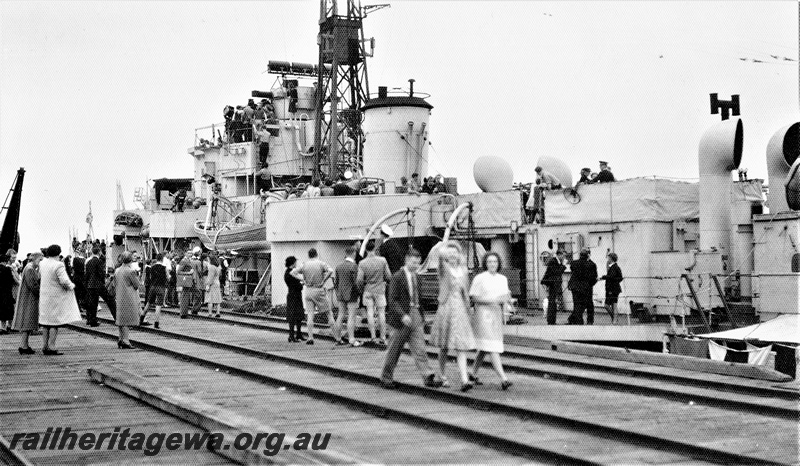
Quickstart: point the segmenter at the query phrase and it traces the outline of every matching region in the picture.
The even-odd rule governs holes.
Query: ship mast
[[[363,137],[361,129],[361,107],[369,98],[366,58],[373,55],[374,39],[365,40],[362,21],[368,11],[376,6],[361,7],[359,0],[320,0],[320,31],[318,36],[319,52],[317,106],[315,137],[315,156],[314,179],[319,179],[324,171],[330,178],[347,168],[359,169],[361,165],[361,144]],[[341,149],[347,146],[348,138],[355,141],[350,160],[342,160]],[[367,41],[370,45],[370,52],[365,51]]]

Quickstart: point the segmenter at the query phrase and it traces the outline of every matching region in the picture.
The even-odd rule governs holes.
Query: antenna
[[[92,212],[91,201],[89,201],[89,211],[86,218],[86,221],[88,225],[87,232],[87,234],[92,241],[94,239],[93,220],[93,216]]]
[[[374,39],[365,40],[362,20],[370,10],[374,11],[389,5],[372,5],[361,8],[359,0],[320,0],[320,29],[318,37],[319,59],[317,70],[318,87],[317,96],[317,112],[315,130],[315,162],[313,174],[314,179],[320,179],[323,164],[327,166],[327,174],[332,177],[338,173],[351,168],[349,158],[355,157],[354,164],[361,165],[360,147],[363,140],[363,133],[361,129],[361,107],[369,98],[369,91],[366,58],[373,55]],[[354,154],[340,154],[350,138],[356,141]],[[370,43],[370,53],[366,52],[366,43]],[[344,6],[344,11],[339,11],[340,6]]]
[[[116,191],[117,196],[116,201],[116,206],[117,210],[126,210],[125,206],[124,197],[122,190],[121,183],[118,179],[116,182]]]

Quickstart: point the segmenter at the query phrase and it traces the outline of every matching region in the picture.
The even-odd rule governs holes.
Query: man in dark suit
[[[591,326],[594,322],[594,309],[592,297],[593,293],[593,286],[596,284],[598,277],[596,264],[590,258],[590,252],[588,248],[585,248],[580,251],[579,259],[573,262],[571,266],[571,276],[568,285],[568,289],[572,291],[573,297],[573,311],[568,320],[568,324],[577,325],[583,325],[583,313],[586,309],[587,317],[587,324]]]
[[[405,265],[392,276],[389,287],[387,313],[387,322],[394,330],[388,349],[381,377],[382,384],[386,388],[392,389],[397,386],[393,379],[394,370],[404,345],[408,342],[418,371],[422,374],[425,386],[434,388],[442,386],[442,381],[435,378],[434,372],[430,369],[425,348],[425,340],[423,331],[424,321],[419,309],[419,289],[416,273],[421,261],[421,254],[415,249],[409,248],[405,257]]]
[[[382,225],[380,238],[381,238],[380,244],[376,244],[376,250],[378,254],[386,259],[391,273],[393,274],[399,270],[403,265],[405,252],[397,239],[392,240],[391,237],[393,233],[390,227],[386,225]]]
[[[344,176],[340,176],[338,181],[333,187],[333,195],[336,196],[353,195],[351,188],[347,185]]]
[[[603,161],[599,162],[600,167],[600,171],[594,181],[598,183],[615,182],[615,178],[613,174],[608,166],[607,162]]]
[[[187,319],[191,308],[192,302],[195,296],[198,280],[198,275],[192,260],[192,252],[188,250],[177,268],[176,274],[177,276],[177,288],[179,297],[180,319]]]
[[[357,281],[358,267],[355,260],[357,252],[355,246],[350,245],[346,250],[346,259],[335,268],[334,277],[334,285],[336,294],[338,313],[335,323],[334,328],[336,343],[340,345],[345,344],[341,337],[341,325],[345,312],[347,312],[348,318],[347,325],[349,344],[354,347],[361,346],[361,342],[357,341],[354,334],[355,332],[356,315],[359,307],[359,300],[360,294],[357,285]]]
[[[86,310],[86,302],[87,294],[85,284],[85,259],[77,254],[73,259],[73,272],[75,287],[75,293],[79,308]]]
[[[105,286],[106,270],[104,262],[100,256],[101,249],[95,245],[91,251],[89,259],[85,265],[86,307],[87,325],[94,327],[99,326],[97,319],[97,313],[99,298],[102,298],[114,318],[116,317],[116,307],[115,298],[110,296]]]
[[[548,288],[548,307],[546,317],[548,325],[555,325],[557,313],[560,307],[563,307],[562,282],[562,275],[566,267],[564,264],[565,254],[563,250],[557,250],[556,257],[552,257],[549,261],[544,275],[541,280],[541,284]]]

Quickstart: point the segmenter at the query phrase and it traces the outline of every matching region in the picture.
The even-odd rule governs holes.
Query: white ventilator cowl
[[[513,181],[513,170],[506,160],[496,156],[481,156],[475,162],[473,168],[474,179],[478,187],[484,192],[491,192],[506,191],[512,189]]]
[[[705,131],[699,143],[699,176],[700,250],[717,249],[729,254],[731,224],[730,220],[731,204],[731,190],[732,182],[731,171],[738,168],[742,158],[743,128],[741,119],[737,118],[720,122]]]

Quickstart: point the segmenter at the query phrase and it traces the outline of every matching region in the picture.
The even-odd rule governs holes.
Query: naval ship
[[[363,24],[368,14],[384,5],[362,6],[358,0],[320,2],[318,63],[270,61],[267,69],[276,80],[271,90],[253,90],[248,97],[252,111],[269,110],[242,123],[248,107],[226,109],[227,121],[197,128],[192,148],[193,177],[154,180],[142,197],[142,209],[115,211],[113,257],[125,249],[141,251],[147,257],[162,250],[187,250],[198,245],[231,256],[231,295],[253,297],[268,292],[273,307],[286,302],[283,263],[289,255],[304,259],[309,248],[316,248],[321,258],[333,266],[344,258],[344,249],[358,240],[362,246],[387,226],[397,248],[418,247],[425,257],[422,286],[428,312],[435,312],[435,246],[447,239],[463,243],[473,273],[479,269],[483,250],[499,253],[521,316],[540,316],[548,290],[540,284],[547,264],[559,249],[566,252],[565,285],[569,278],[569,264],[587,247],[603,275],[606,254],[616,252],[625,277],[618,311],[628,316],[628,326],[572,326],[518,325],[512,332],[533,338],[614,343],[658,342],[678,353],[684,335],[715,335],[718,340],[744,345],[748,331],[729,338],[713,332],[740,331],[758,323],[779,322],[778,331],[756,342],[797,347],[797,321],[800,314],[800,122],[790,122],[778,129],[765,149],[771,183],[732,176],[742,166],[745,120],[739,116],[737,95],[728,103],[711,94],[712,114],[721,111],[723,120],[710,126],[698,143],[699,182],[690,183],[651,176],[574,186],[572,161],[540,156],[536,164],[560,179],[564,188],[544,191],[538,216],[526,211],[531,186],[516,182],[509,164],[498,156],[481,156],[474,161],[474,178],[481,192],[459,194],[457,180],[445,177],[444,188],[433,194],[408,192],[407,182],[413,173],[428,177],[428,153],[433,108],[427,95],[414,90],[414,80],[403,90],[381,86],[371,94],[366,60],[374,54],[375,40],[364,36]],[[315,196],[313,185],[328,180],[347,186],[346,195]],[[603,281],[593,289],[598,314],[602,314]],[[571,294],[564,290],[563,310],[572,309]]]

